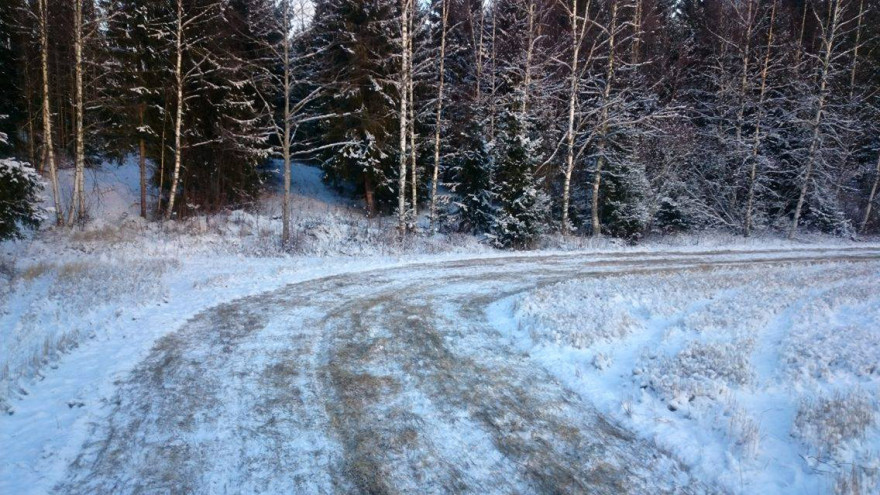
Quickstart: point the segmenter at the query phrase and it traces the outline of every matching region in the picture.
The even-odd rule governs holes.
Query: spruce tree
[[[491,219],[490,232],[489,236],[497,247],[521,249],[533,247],[538,238],[545,230],[549,212],[549,200],[543,190],[541,182],[535,176],[540,141],[531,137],[534,133],[531,124],[522,112],[515,109],[506,108],[499,116],[496,143],[493,153],[495,160],[495,172],[493,186],[495,193],[494,215]]]
[[[389,206],[396,190],[398,150],[394,148],[398,134],[395,125],[397,94],[396,84],[400,69],[396,43],[398,24],[398,4],[392,0],[321,0],[316,2],[313,30],[313,48],[316,52],[314,73],[315,85],[326,88],[326,97],[322,98],[316,111],[321,116],[319,134],[321,143],[319,156],[323,163],[327,179],[334,183],[353,182],[363,194],[367,212],[372,216],[381,207]]]

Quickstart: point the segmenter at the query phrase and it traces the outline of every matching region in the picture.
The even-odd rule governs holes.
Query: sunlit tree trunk
[[[42,82],[42,114],[45,154],[50,178],[57,225],[61,226],[64,222],[64,218],[60,200],[56,166],[54,153],[52,121],[48,73],[48,23],[47,0],[37,0],[39,20]]]
[[[445,60],[446,40],[448,17],[448,4],[447,0],[441,0],[441,40],[439,57],[438,80],[438,89],[436,105],[435,118],[434,153],[434,162],[432,178],[430,213],[430,226],[432,230],[436,223],[437,193],[440,163],[441,135],[443,102],[444,94],[445,72]]]
[[[184,23],[183,0],[177,0],[176,39],[175,45],[176,49],[175,78],[176,102],[174,127],[175,151],[174,162],[167,208],[165,214],[165,219],[170,220],[174,210],[176,194],[180,177],[182,146],[182,125],[184,101],[184,77],[182,64],[183,52]]]
[[[72,225],[77,221],[83,221],[85,213],[84,186],[84,138],[83,119],[84,115],[83,92],[83,70],[82,49],[83,39],[82,34],[83,30],[82,19],[82,0],[74,0],[73,4],[74,16],[74,104],[75,130],[75,162],[74,187],[68,217],[68,225]]]

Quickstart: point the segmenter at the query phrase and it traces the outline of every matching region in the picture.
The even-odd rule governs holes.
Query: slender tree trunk
[[[800,28],[798,40],[798,49],[796,53],[796,61],[795,65],[798,66],[800,63],[802,55],[804,51],[804,41],[807,13],[810,6],[810,0],[806,0],[803,6],[803,10]]]
[[[167,90],[165,93],[166,100],[163,111],[162,135],[160,141],[160,151],[159,174],[159,188],[158,186],[159,193],[156,204],[156,212],[157,216],[161,214],[162,210],[162,195],[161,193],[164,189],[165,165],[166,140],[167,130],[167,117],[168,113],[167,94]]]
[[[747,4],[745,39],[745,46],[742,53],[742,69],[740,89],[740,96],[741,102],[737,113],[736,130],[736,145],[738,152],[742,144],[742,131],[747,97],[749,92],[748,75],[749,66],[751,58],[751,39],[754,26],[754,19],[753,12],[754,0],[745,0]]]
[[[31,79],[31,72],[30,65],[27,55],[23,59],[24,66],[25,86],[27,121],[28,145],[28,157],[29,161],[41,174],[43,171],[43,163],[36,164],[35,132],[34,127],[35,114],[34,116],[32,97],[33,93],[33,87]]]
[[[601,226],[599,216],[599,193],[601,185],[601,176],[604,167],[606,142],[608,129],[608,109],[615,68],[614,64],[615,52],[615,38],[617,27],[617,15],[618,7],[617,0],[613,0],[612,7],[611,27],[609,31],[609,51],[605,85],[603,96],[603,104],[601,114],[601,130],[597,161],[593,176],[591,206],[591,221],[592,237],[601,237]]]
[[[569,14],[571,26],[572,46],[571,45],[572,58],[570,64],[571,68],[567,133],[566,137],[567,143],[566,166],[564,174],[562,214],[562,220],[561,227],[563,235],[567,235],[570,230],[569,212],[570,206],[570,190],[571,180],[574,168],[575,132],[575,121],[579,74],[578,68],[581,39],[581,34],[578,28],[577,14],[578,0],[571,0],[571,10]]]
[[[85,211],[84,190],[84,134],[83,121],[84,115],[83,94],[82,29],[82,0],[73,0],[74,12],[74,106],[75,128],[75,163],[74,190],[68,217],[68,225],[72,226],[75,222],[84,220]]]
[[[749,237],[751,233],[752,219],[754,202],[755,188],[757,176],[758,157],[763,138],[761,132],[761,121],[764,115],[764,107],[772,46],[774,35],[774,26],[777,4],[775,0],[771,8],[771,13],[768,30],[768,35],[765,55],[761,71],[761,79],[756,123],[753,135],[753,141],[749,174],[749,185],[743,233],[745,237]]]
[[[470,25],[472,42],[475,47],[474,64],[475,66],[474,99],[476,105],[480,105],[482,100],[482,90],[481,90],[483,71],[483,44],[484,10],[479,7],[479,27],[476,26],[476,21],[473,17],[473,10],[469,7]]]
[[[412,5],[408,21],[409,23],[409,36],[407,40],[407,49],[409,64],[408,73],[407,96],[409,99],[409,116],[408,120],[409,132],[410,164],[411,178],[411,193],[412,219],[413,225],[416,225],[418,220],[418,181],[417,158],[415,127],[414,80],[414,17],[415,6]]]
[[[497,89],[497,6],[498,2],[492,2],[492,40],[491,63],[490,88],[490,110],[489,114],[490,119],[489,126],[489,140],[494,141],[495,136],[497,105],[496,99]]]
[[[373,218],[376,213],[376,209],[374,195],[374,187],[371,176],[365,171],[363,177],[364,185],[364,189],[365,201],[367,212],[368,217]]]
[[[523,84],[523,92],[521,112],[524,118],[527,114],[528,100],[529,96],[532,76],[531,72],[535,41],[534,25],[535,21],[535,6],[534,1],[529,1],[529,16],[528,39],[525,64],[525,74]]]
[[[146,155],[146,142],[142,133],[139,137],[139,168],[140,190],[140,215],[143,219],[147,217],[147,178]],[[142,103],[138,105],[138,110],[140,127],[143,129],[145,117],[145,104]]]
[[[861,30],[864,12],[864,0],[861,0],[860,2],[855,41],[853,49],[853,57],[850,76],[850,82],[849,99],[852,100],[854,96],[858,61],[858,56],[861,39]]]
[[[291,116],[290,99],[291,95],[290,74],[290,40],[289,36],[290,30],[290,0],[284,0],[283,7],[284,23],[285,27],[283,47],[284,65],[283,95],[284,99],[284,122],[282,150],[284,165],[284,190],[282,220],[282,247],[289,247],[291,234],[290,229],[291,164],[290,150],[291,146]]]
[[[878,155],[875,171],[875,177],[869,195],[864,216],[859,228],[859,233],[864,233],[866,227],[870,218],[873,203],[878,190],[878,184],[880,184],[880,152]]]
[[[183,89],[184,83],[184,77],[182,65],[184,28],[183,23],[183,0],[177,0],[176,54],[175,74],[176,92],[175,139],[175,148],[174,165],[169,195],[168,205],[165,214],[165,219],[170,220],[173,213],[177,187],[180,178],[182,137],[182,124],[184,101]]]
[[[643,9],[642,0],[635,0],[633,20],[633,31],[632,54],[632,64],[638,64],[640,60],[640,45],[641,41]]]
[[[437,193],[439,176],[440,160],[441,136],[442,116],[444,92],[445,74],[445,59],[446,37],[448,18],[448,9],[447,0],[441,0],[442,19],[441,30],[441,41],[439,58],[438,81],[438,92],[436,106],[434,146],[434,164],[432,178],[430,212],[430,227],[433,231],[436,223]]]
[[[398,210],[398,228],[402,234],[406,231],[406,212],[407,154],[407,146],[408,88],[408,71],[409,67],[408,56],[408,42],[409,32],[408,11],[412,0],[401,0],[401,69],[399,83],[400,106],[399,111],[399,147]]]
[[[834,54],[833,51],[839,27],[839,19],[841,8],[840,1],[838,0],[833,7],[829,4],[829,23],[826,30],[828,34],[823,40],[824,53],[822,59],[822,69],[820,75],[819,99],[813,119],[811,123],[812,135],[805,168],[803,180],[788,236],[789,240],[795,236],[803,206],[815,166],[816,157],[821,136],[821,127],[825,110],[827,91]]]
[[[42,93],[42,115],[45,153],[48,165],[57,225],[61,226],[64,222],[63,211],[60,202],[58,182],[53,143],[53,135],[48,73],[48,23],[47,0],[38,0],[41,53]]]

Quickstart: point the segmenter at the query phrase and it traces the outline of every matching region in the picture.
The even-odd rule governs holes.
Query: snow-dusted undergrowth
[[[873,263],[698,270],[676,273],[635,274],[570,281],[535,290],[516,300],[514,313],[519,325],[512,336],[562,380],[625,425],[656,441],[728,491],[739,493],[876,493],[880,485],[880,265]]]

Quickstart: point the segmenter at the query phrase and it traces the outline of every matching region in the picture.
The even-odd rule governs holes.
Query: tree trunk
[[[601,176],[605,160],[604,155],[608,129],[608,109],[615,68],[614,63],[618,5],[616,0],[613,0],[612,8],[611,26],[609,32],[609,51],[605,85],[603,96],[603,104],[601,114],[601,128],[597,162],[593,177],[591,207],[591,236],[596,237],[601,236],[601,226],[599,216],[599,194],[601,183]]]
[[[408,45],[407,40],[409,36],[408,10],[412,0],[401,0],[401,68],[399,84],[400,107],[399,112],[399,147],[398,210],[398,228],[402,234],[406,231],[406,194],[407,172],[407,144],[408,88],[408,70],[409,66],[407,53]]]
[[[408,118],[410,155],[411,187],[412,221],[415,226],[418,221],[418,184],[417,153],[415,139],[414,80],[414,48],[413,44],[414,30],[413,19],[414,21],[414,6],[409,17],[409,36],[407,40],[407,49],[409,64],[408,73],[407,96],[409,99],[409,118]]]
[[[824,51],[822,62],[822,70],[820,76],[819,101],[811,124],[812,134],[803,181],[794,213],[790,230],[788,234],[789,240],[795,237],[802,209],[808,190],[811,176],[815,166],[816,156],[821,135],[821,129],[827,94],[827,88],[830,76],[831,65],[833,61],[833,51],[839,26],[839,18],[841,7],[839,0],[833,7],[829,4],[829,22],[828,29],[823,31],[829,34],[823,39]]]
[[[290,200],[291,178],[291,157],[290,152],[291,140],[290,75],[290,42],[289,38],[290,26],[290,0],[284,0],[283,10],[285,28],[283,45],[284,67],[283,95],[284,99],[284,124],[282,149],[284,164],[284,190],[282,220],[282,247],[288,248],[290,243]]]
[[[521,112],[524,118],[527,114],[527,109],[531,80],[531,73],[532,61],[534,53],[535,38],[534,33],[535,9],[534,1],[529,1],[529,16],[528,39],[525,66],[525,74],[523,84],[523,92]]]
[[[33,87],[31,79],[31,71],[28,57],[23,57],[25,82],[25,91],[26,101],[28,144],[28,155],[29,163],[43,173],[43,165],[42,161],[37,165],[36,161],[35,134],[34,123],[35,118],[33,108],[32,96],[33,94]]]
[[[445,72],[445,58],[446,34],[448,19],[448,9],[447,0],[441,0],[442,17],[441,32],[441,42],[439,60],[438,93],[436,107],[434,147],[434,164],[432,178],[431,198],[430,209],[430,229],[434,229],[436,221],[437,193],[439,175],[442,114],[444,92]]]
[[[875,172],[875,176],[871,190],[869,194],[868,200],[865,213],[859,229],[859,233],[864,233],[866,227],[870,217],[872,209],[872,205],[877,193],[878,188],[878,184],[880,184],[880,154],[879,152]]]
[[[855,41],[853,49],[853,57],[851,69],[849,98],[852,100],[854,96],[857,70],[859,46],[861,42],[861,30],[864,12],[864,0],[861,0],[860,2]]]
[[[562,222],[561,227],[563,235],[567,235],[570,230],[569,212],[570,206],[570,187],[574,166],[574,158],[575,138],[574,134],[576,105],[578,85],[578,67],[581,35],[578,30],[577,13],[578,0],[572,0],[571,9],[569,13],[572,33],[572,51],[569,102],[568,116],[566,168],[564,174],[562,216]]]
[[[83,115],[84,111],[83,104],[82,29],[82,0],[74,0],[74,86],[75,145],[75,162],[74,189],[68,216],[68,225],[72,226],[75,222],[84,220],[85,212],[84,189],[84,142]]]
[[[182,70],[183,42],[183,9],[182,4],[183,0],[177,0],[176,59],[175,72],[176,94],[177,98],[176,105],[175,128],[175,150],[174,165],[169,195],[168,205],[165,214],[165,219],[170,220],[173,213],[177,187],[179,181],[181,164],[182,122],[184,101],[183,96],[184,76]]]
[[[748,71],[750,62],[751,46],[751,38],[754,25],[753,12],[754,0],[745,0],[747,3],[747,12],[745,22],[747,23],[745,33],[745,46],[742,52],[742,69],[740,89],[740,94],[741,102],[737,113],[736,128],[736,141],[737,155],[740,156],[740,151],[742,143],[742,131],[747,97],[749,92],[748,77]]]
[[[633,18],[633,30],[632,53],[632,64],[638,64],[640,60],[640,48],[642,25],[642,19],[643,15],[642,10],[642,0],[635,0],[635,4]]]
[[[158,217],[162,212],[162,192],[164,189],[165,167],[165,157],[166,145],[168,105],[167,104],[167,91],[166,93],[166,104],[164,105],[162,129],[162,133],[160,141],[159,182],[158,180],[159,188],[159,192],[156,204],[156,213]]]
[[[761,120],[764,114],[764,106],[772,45],[774,34],[774,24],[777,4],[775,0],[771,8],[771,13],[768,30],[768,36],[765,55],[761,72],[761,80],[758,107],[758,113],[753,136],[753,142],[749,175],[749,188],[748,192],[744,226],[744,236],[749,237],[751,233],[752,217],[755,189],[757,174],[758,157],[762,141],[761,128]]]
[[[147,217],[147,178],[146,155],[146,144],[144,136],[141,134],[139,137],[139,168],[140,190],[140,215],[143,219]],[[141,128],[143,128],[144,124],[145,105],[143,103],[138,106],[139,120]]]
[[[371,178],[369,174],[365,172],[363,176],[364,186],[365,203],[368,217],[370,218],[374,217],[376,213],[376,209],[374,195],[374,186]]]
[[[601,236],[601,226],[599,216],[599,194],[601,182],[601,176],[604,158],[600,155],[597,160],[596,168],[594,172],[592,186],[591,209],[591,235],[595,238]],[[604,146],[600,146],[600,153],[604,153]]]
[[[53,144],[52,123],[48,74],[48,17],[46,0],[38,0],[41,53],[42,91],[42,115],[45,153],[48,166],[55,210],[56,225],[61,226],[64,222],[63,212],[60,202],[59,191]]]
[[[489,135],[489,141],[494,141],[495,135],[497,107],[496,96],[497,92],[497,8],[498,2],[492,2],[492,34],[491,69],[489,102],[490,106],[489,117],[490,117],[488,137]]]

